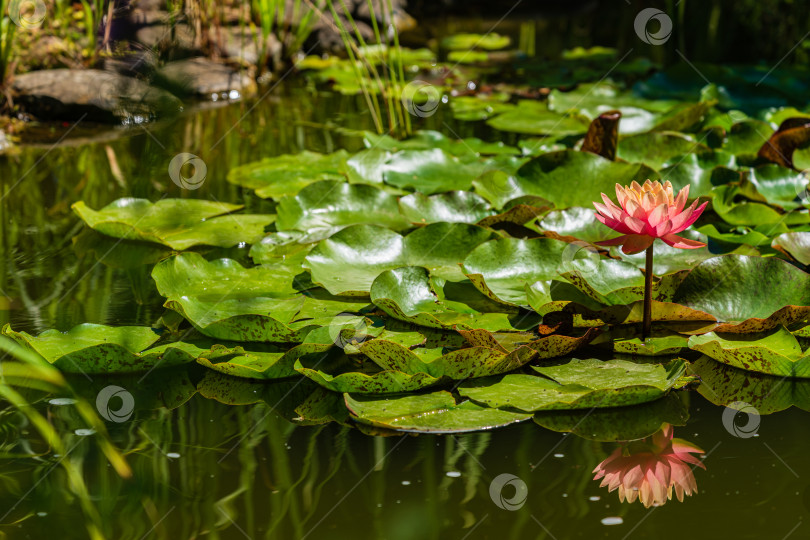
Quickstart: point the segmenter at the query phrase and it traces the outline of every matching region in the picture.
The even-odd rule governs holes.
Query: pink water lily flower
[[[673,427],[667,424],[647,440],[636,441],[622,445],[594,469],[594,480],[603,479],[599,487],[607,487],[610,492],[618,489],[619,501],[631,503],[638,499],[647,509],[653,505],[661,505],[672,499],[673,488],[678,500],[682,502],[684,497],[697,492],[697,485],[692,470],[694,466],[706,467],[691,453],[704,453],[700,448],[686,441],[673,438]]]
[[[645,250],[652,245],[655,239],[659,238],[671,246],[678,248],[691,249],[705,247],[703,243],[675,235],[688,228],[702,213],[707,203],[697,206],[698,200],[694,201],[688,208],[684,209],[688,196],[689,186],[683,187],[675,198],[671,183],[646,180],[643,186],[634,181],[628,188],[616,184],[616,194],[620,207],[613,203],[605,193],[601,194],[604,204],[593,203],[598,212],[596,216],[602,223],[623,235],[617,238],[596,243],[605,246],[621,245],[624,254],[634,254]]]

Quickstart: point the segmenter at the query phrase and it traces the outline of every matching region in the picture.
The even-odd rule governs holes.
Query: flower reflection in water
[[[646,507],[662,505],[672,498],[673,488],[679,501],[683,501],[684,495],[691,495],[698,492],[693,472],[694,465],[706,468],[693,453],[703,453],[702,449],[684,440],[673,438],[673,427],[666,423],[658,432],[643,440],[624,443],[594,469],[594,480],[602,479],[600,487],[607,486],[610,492],[618,489],[620,501],[631,503],[637,499]]]

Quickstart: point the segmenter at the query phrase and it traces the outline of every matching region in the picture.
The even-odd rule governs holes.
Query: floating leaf
[[[801,198],[808,186],[808,177],[803,173],[773,164],[749,168],[746,178],[765,199],[771,204],[777,205],[785,209],[793,209],[803,206],[804,203]]]
[[[384,181],[388,184],[401,188],[406,188],[416,190],[426,194],[431,194],[449,191],[470,189],[472,180],[484,171],[484,163],[466,163],[451,155],[442,149],[435,148],[430,150],[405,150],[392,155],[385,165],[384,170]]]
[[[496,33],[478,34],[472,33],[461,33],[443,38],[440,47],[454,51],[476,49],[493,50],[502,49],[509,46],[510,42],[510,38]]]
[[[313,280],[322,285],[333,294],[364,295],[368,293],[375,278],[384,271],[404,266],[423,266],[436,276],[457,281],[463,280],[458,264],[477,246],[489,239],[492,233],[484,228],[464,223],[435,223],[414,231],[404,237],[385,228],[369,225],[357,225],[346,228],[322,242],[306,256],[306,265],[311,271]]]
[[[161,337],[153,328],[132,326],[115,327],[86,323],[74,327],[65,333],[54,330],[48,330],[36,336],[23,332],[14,332],[8,324],[3,327],[2,334],[11,338],[21,345],[36,352],[57,368],[66,373],[119,373],[148,371],[156,367],[169,367],[193,361],[200,350],[195,346],[185,343],[170,343],[149,349]]]
[[[782,234],[773,239],[772,246],[777,249],[786,253],[802,264],[806,265],[810,265],[810,232],[793,232]]]
[[[267,158],[231,169],[227,177],[228,182],[255,190],[259,197],[277,199],[285,195],[294,195],[309,184],[323,180],[342,180],[346,177],[342,174],[349,155],[344,149],[327,155],[306,151],[296,154],[281,155]]]
[[[618,146],[617,157],[629,162],[643,163],[653,169],[659,170],[676,157],[696,152],[710,152],[709,148],[687,135],[680,133],[663,131],[663,132],[639,134],[623,138]]]
[[[330,236],[346,226],[357,224],[374,224],[384,226],[394,230],[404,230],[410,226],[399,210],[396,197],[374,186],[361,184],[350,184],[343,182],[323,181],[308,185],[293,197],[284,197],[279,201],[278,208],[277,228],[281,231],[299,231],[307,233],[302,240],[309,242],[316,241]]]
[[[346,405],[356,421],[375,426],[398,431],[424,433],[456,433],[490,429],[511,424],[529,419],[532,415],[482,407],[469,401],[456,402],[451,393],[444,391],[428,394],[393,396],[383,398],[345,395]]]
[[[117,200],[98,211],[93,210],[80,201],[72,205],[73,210],[88,226],[105,235],[130,240],[140,240],[162,244],[176,250],[183,250],[196,245],[207,245],[221,247],[231,247],[241,243],[254,243],[264,236],[264,228],[275,220],[273,215],[230,214],[243,206],[195,199],[162,199],[154,203],[145,199],[123,198]]]
[[[163,261],[154,267],[152,276],[160,293],[167,298],[165,306],[178,312],[203,334],[214,338],[238,341],[294,342],[300,340],[302,335],[288,325],[303,306],[305,298],[294,290],[295,269],[281,274],[277,268],[257,267],[246,269],[231,259],[221,259],[208,262],[198,253],[184,253]]]
[[[736,255],[725,255],[704,261],[691,270],[675,292],[673,302],[709,313],[726,322],[744,321],[743,325],[724,325],[716,331],[759,331],[773,328],[779,324],[790,324],[807,316],[810,310],[810,275],[787,262],[779,259]]]
[[[358,372],[347,372],[334,376],[319,370],[305,367],[298,361],[295,365],[295,370],[327,389],[336,392],[347,392],[365,394],[373,394],[407,392],[423,389],[438,382],[437,378],[432,377],[426,373],[409,374],[393,370],[387,370],[369,374]]]
[[[773,375],[789,377],[810,378],[810,354],[804,356],[799,342],[784,326],[779,326],[771,331],[764,333],[743,335],[739,334],[724,334],[712,332],[701,335],[696,335],[689,338],[689,347],[697,350],[718,361],[741,369]]]
[[[615,238],[619,234],[594,219],[595,212],[593,208],[573,207],[562,210],[552,210],[536,222],[538,229],[542,231],[550,231],[562,236],[575,238],[590,243]]]
[[[422,224],[441,222],[454,223],[476,223],[482,219],[493,214],[488,202],[477,194],[467,191],[453,191],[430,196],[426,196],[422,193],[415,193],[399,198],[399,207],[404,217],[413,223]]]
[[[534,158],[519,169],[515,181],[521,193],[515,193],[513,198],[522,195],[536,195],[552,201],[560,209],[574,206],[585,207],[591,206],[593,201],[599,201],[601,193],[614,193],[616,183],[624,185],[635,180],[641,182],[647,179],[655,180],[659,178],[658,173],[645,165],[637,163],[614,162],[592,153],[566,150],[545,154]],[[571,181],[576,181],[577,189],[571,189]]]
[[[271,347],[265,347],[261,349],[246,350],[240,346],[231,348],[221,345],[215,345],[209,350],[201,354],[197,362],[202,365],[217,372],[237,377],[252,379],[278,379],[297,375],[295,365],[302,356],[309,354],[323,354],[332,347],[332,343],[325,344],[305,343],[287,350]]]
[[[531,100],[519,100],[517,106],[487,120],[487,124],[493,128],[503,131],[535,135],[551,135],[558,136],[577,135],[586,133],[589,125],[589,120],[577,114],[559,114],[549,110],[544,103]]]
[[[736,164],[736,158],[731,154],[718,151],[703,151],[685,154],[671,159],[660,172],[661,179],[670,181],[674,190],[678,191],[688,185],[690,186],[689,197],[694,198],[712,195],[712,188],[732,182],[739,182],[742,174],[732,169]]]
[[[484,243],[472,251],[463,262],[462,269],[476,287],[488,296],[497,300],[518,305],[528,305],[525,287],[538,281],[546,281],[558,276],[563,259],[563,255],[568,245],[562,241],[546,238],[523,240],[508,238],[502,238]]]
[[[499,307],[486,305],[487,298],[477,299],[472,288],[464,289],[458,300],[439,298],[431,283],[426,268],[409,266],[385,271],[377,277],[372,285],[370,294],[373,303],[388,314],[396,319],[431,328],[453,328],[457,326],[464,328],[482,328],[492,331],[511,330],[515,329],[511,319],[520,320],[523,326],[531,325],[531,321],[524,317],[518,318],[514,309],[503,308],[500,312],[489,311],[483,312],[476,309],[476,304],[482,304],[486,307]]]
[[[667,369],[657,364],[638,364],[622,360],[571,359],[568,363],[557,366],[533,367],[544,377],[522,374],[510,374],[499,379],[493,378],[480,379],[466,382],[459,387],[460,394],[477,402],[493,407],[515,409],[528,412],[544,410],[570,410],[590,408],[603,408],[633,405],[658,399],[673,387],[686,368],[683,361],[673,362]]]

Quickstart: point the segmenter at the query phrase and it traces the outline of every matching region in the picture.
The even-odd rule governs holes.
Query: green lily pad
[[[80,201],[72,205],[74,212],[91,228],[105,235],[128,240],[139,240],[161,244],[176,250],[183,250],[198,245],[207,245],[221,247],[231,247],[241,243],[254,243],[264,236],[265,227],[276,219],[271,215],[229,214],[243,206],[195,199],[162,199],[154,203],[145,199],[123,198],[117,200],[98,211],[93,210]]]
[[[488,296],[497,300],[517,305],[528,305],[525,287],[538,281],[546,281],[558,276],[568,244],[562,241],[546,238],[523,240],[508,238],[501,238],[484,243],[472,251],[463,262],[462,270],[479,290]]]
[[[329,390],[336,392],[346,392],[364,394],[374,394],[408,392],[419,390],[437,383],[439,379],[424,373],[409,374],[393,370],[387,370],[369,374],[358,372],[348,372],[333,376],[323,371],[304,367],[299,361],[294,365],[297,371],[311,380]]]
[[[772,246],[788,254],[803,265],[810,266],[810,232],[792,232],[782,234],[773,239]]]
[[[754,334],[721,334],[713,332],[701,335],[696,335],[689,338],[689,347],[697,350],[716,360],[740,369],[773,375],[789,377],[810,378],[810,354],[804,355],[797,339],[782,325],[769,332]]]
[[[277,199],[286,195],[294,195],[309,184],[323,180],[342,180],[346,177],[342,174],[349,155],[344,149],[334,153],[325,155],[307,151],[296,154],[281,155],[267,158],[231,169],[227,177],[228,182],[255,190],[258,197]]]
[[[515,309],[510,313],[508,308],[498,312],[476,310],[476,299],[473,294],[475,289],[465,290],[462,298],[455,300],[439,297],[430,280],[427,270],[421,267],[407,266],[383,272],[375,279],[370,292],[372,302],[393,318],[407,322],[431,328],[453,328],[457,326],[464,328],[480,328],[492,331],[503,331],[516,329],[510,319],[516,318]]]
[[[673,302],[712,314],[721,321],[732,322],[745,321],[743,328],[751,328],[747,331],[767,330],[779,324],[790,324],[807,316],[810,310],[810,275],[784,260],[740,255],[725,255],[703,261],[689,272],[674,294]],[[717,331],[729,331],[733,325],[725,325]]]
[[[487,378],[464,382],[459,388],[460,394],[482,404],[497,408],[506,408],[529,412],[544,410],[568,410],[628,406],[655,400],[661,397],[671,389],[684,372],[686,364],[682,361],[675,361],[667,368],[657,364],[638,364],[622,360],[601,361],[596,359],[574,359],[565,364],[557,366],[533,367],[540,375],[512,374],[499,378]]]
[[[469,189],[473,179],[484,171],[485,167],[483,163],[467,163],[439,148],[427,150],[405,150],[392,155],[385,165],[383,175],[385,183],[404,189],[412,189],[429,195],[448,191]]]
[[[550,231],[562,236],[572,237],[583,241],[592,243],[617,237],[619,234],[605,226],[594,218],[595,212],[593,208],[573,207],[562,210],[553,210],[537,221],[537,228],[542,231]]]
[[[285,378],[297,375],[296,364],[302,356],[309,354],[323,354],[332,347],[332,343],[325,344],[305,343],[286,350],[276,348],[266,347],[262,350],[246,350],[240,346],[229,348],[222,345],[216,345],[198,357],[197,362],[201,365],[217,372],[236,377],[265,380]]]
[[[510,96],[507,94],[495,93],[497,94],[479,94],[472,96],[459,96],[455,97],[450,101],[450,105],[453,112],[453,117],[458,120],[467,121],[485,120],[497,114],[513,109],[515,105],[504,101],[508,101]]]
[[[310,269],[313,281],[322,285],[333,294],[352,295],[367,295],[375,278],[384,271],[404,266],[421,266],[426,268],[435,276],[456,281],[464,279],[458,265],[474,248],[489,239],[493,233],[484,228],[464,223],[435,223],[413,231],[404,237],[385,228],[369,225],[355,225],[342,230],[328,239],[322,241],[307,255],[305,266]]]
[[[765,197],[768,203],[776,205],[788,210],[804,206],[800,196],[808,187],[808,177],[803,173],[774,164],[770,164],[748,169],[747,179],[755,188],[758,193]]]
[[[149,349],[161,337],[153,328],[132,326],[115,327],[86,323],[74,327],[65,333],[54,330],[48,330],[36,336],[23,332],[14,332],[8,324],[3,327],[2,334],[13,339],[19,344],[36,352],[57,368],[66,373],[119,373],[148,371],[156,367],[169,367],[194,361],[200,350],[195,346],[185,343],[170,343]]]
[[[184,253],[160,262],[153,270],[152,275],[158,290],[166,299],[165,306],[181,314],[204,335],[220,339],[239,341],[299,342],[302,335],[288,325],[304,305],[305,298],[293,288],[295,268],[283,273],[277,268],[260,266],[247,269],[231,259],[221,259],[208,262],[198,253]]]
[[[583,271],[575,267],[571,270],[565,271],[562,275],[576,287],[588,296],[603,305],[624,305],[643,299],[644,289],[644,276],[636,266],[628,262],[611,259],[600,258],[590,262],[594,264]]]
[[[654,132],[634,135],[621,139],[617,149],[617,157],[626,161],[643,163],[653,169],[658,170],[675,157],[691,153],[703,151],[710,151],[708,147],[700,143],[690,136],[674,132]]]
[[[729,127],[725,142],[722,147],[723,151],[738,156],[745,156],[750,158],[754,158],[763,144],[765,144],[774,132],[774,130],[767,122],[751,119],[748,119],[735,123]]]
[[[576,111],[592,120],[608,110],[618,110],[623,114],[619,126],[619,132],[623,135],[642,133],[651,130],[656,124],[660,116],[677,104],[678,101],[645,99],[630,92],[624,92],[609,83],[600,82],[592,84],[580,84],[573,90],[564,92],[556,89],[551,91],[548,101],[550,110],[562,113]]]
[[[490,429],[504,426],[529,419],[532,415],[482,407],[469,401],[457,402],[451,393],[444,391],[429,394],[390,396],[384,398],[345,394],[345,402],[354,420],[365,424],[397,431],[421,433],[457,433]]]
[[[279,231],[301,231],[307,234],[301,239],[306,242],[316,241],[330,236],[342,228],[356,224],[376,224],[395,230],[406,230],[410,225],[400,212],[396,197],[374,186],[361,184],[353,184],[331,181],[322,181],[307,186],[293,197],[284,197],[279,201],[278,209],[277,227]]]
[[[633,406],[583,411],[546,411],[536,413],[533,419],[535,423],[547,429],[565,433],[573,433],[580,437],[601,442],[617,442],[637,440],[650,436],[659,430],[663,424],[677,425],[681,426],[685,425],[689,417],[688,405],[677,394],[671,393],[658,400]]]
[[[558,208],[577,207],[590,207],[594,201],[601,201],[601,193],[611,194],[615,192],[615,183],[625,185],[635,180],[641,182],[647,179],[654,180],[660,178],[657,172],[643,164],[611,161],[592,153],[565,150],[546,154],[534,158],[519,169],[515,180],[520,192],[515,194],[513,198],[522,195],[536,195],[552,201]],[[577,189],[571,189],[572,182],[576,182]]]
[[[487,201],[475,193],[467,191],[453,191],[430,196],[419,193],[415,193],[399,198],[399,206],[402,213],[410,222],[417,224],[426,224],[439,222],[456,223],[476,223],[494,213]]]
[[[586,134],[590,120],[578,114],[562,114],[549,110],[545,103],[532,100],[520,100],[515,107],[488,119],[487,124],[493,128],[503,131],[533,135],[545,135],[564,136]]]
[[[734,225],[747,225],[751,226],[772,224],[776,225],[785,222],[786,218],[776,210],[768,205],[763,203],[739,199],[743,194],[740,187],[732,185],[723,185],[712,189],[712,208],[725,222]]]
[[[475,49],[494,50],[502,49],[508,47],[511,41],[509,37],[492,32],[486,34],[464,33],[457,34],[443,38],[441,44],[442,48],[454,51]]]
[[[741,178],[740,173],[732,169],[737,164],[734,155],[719,151],[704,151],[685,154],[671,159],[660,171],[661,178],[670,181],[674,190],[678,191],[688,185],[690,186],[689,195],[691,199],[712,194],[712,188],[732,182],[738,182]]]
[[[644,339],[620,330],[600,335],[592,345],[606,345],[613,352],[620,354],[626,354],[642,356],[662,356],[677,355],[688,347],[688,337],[672,332],[653,333],[653,335]]]
[[[477,330],[469,333],[476,334],[476,339],[468,339],[472,347],[463,348],[442,354],[441,350],[425,350],[418,348],[410,348],[388,340],[377,338],[362,344],[361,351],[384,370],[393,370],[409,374],[426,373],[436,378],[446,378],[456,380],[500,374],[515,370],[533,360],[553,358],[567,355],[592,339],[595,331],[591,330],[578,337],[559,335],[544,336],[538,339],[531,338],[528,342],[520,344],[510,351],[500,345],[490,333],[483,330]]]

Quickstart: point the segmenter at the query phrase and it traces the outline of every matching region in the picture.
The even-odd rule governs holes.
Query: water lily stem
[[[643,318],[642,339],[645,340],[650,335],[651,327],[652,295],[653,269],[653,244],[646,251],[645,280],[644,305],[643,308]]]

